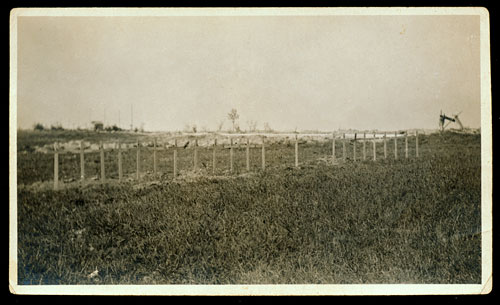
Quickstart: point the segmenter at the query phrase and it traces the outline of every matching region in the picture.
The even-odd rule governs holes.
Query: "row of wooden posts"
[[[59,183],[59,162],[58,158],[59,154],[57,143],[54,143],[54,189],[58,189]],[[104,147],[101,141],[99,148],[100,152],[100,176],[101,182],[105,182],[106,178],[104,156]],[[118,142],[118,179],[121,183],[123,179],[122,154],[121,143]],[[85,179],[84,149],[83,142],[80,142],[80,176],[81,180]],[[141,168],[140,155],[141,151],[140,147],[140,143],[138,140],[136,152],[136,180],[140,179]],[[173,174],[175,178],[178,172],[177,159],[177,140],[175,140],[173,152]],[[153,149],[153,173],[157,175],[157,142],[154,138]],[[246,149],[246,170],[250,172],[250,145],[249,138],[247,138]],[[214,139],[212,162],[212,173],[215,174],[216,168],[216,155],[217,139]],[[198,170],[198,141],[196,138],[194,146],[194,170]],[[262,169],[264,170],[266,166],[265,153],[265,138],[262,136],[261,150],[262,148]],[[233,172],[233,139],[230,137],[230,148],[229,152],[230,164],[230,171]],[[299,167],[298,149],[299,145],[298,140],[298,134],[295,137],[295,167]],[[344,162],[347,158],[345,132],[342,137],[342,158]],[[332,159],[336,160],[335,146],[336,138],[335,134],[332,135]],[[394,136],[394,158],[398,159],[397,142],[397,131]],[[415,156],[419,158],[418,139],[418,131],[415,134]],[[363,136],[363,160],[366,160],[366,132]],[[384,150],[384,159],[387,159],[387,144],[386,135],[385,133],[383,138]],[[405,158],[408,158],[408,134],[406,131],[405,136]],[[353,160],[357,161],[356,148],[356,136],[353,145]],[[373,160],[377,160],[376,149],[376,143],[373,139]]]

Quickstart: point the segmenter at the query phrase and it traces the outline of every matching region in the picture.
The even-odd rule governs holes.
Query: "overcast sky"
[[[248,120],[257,121],[260,129],[266,121],[274,130],[333,130],[341,128],[392,130],[415,128],[437,128],[440,109],[451,115],[462,110],[460,117],[465,127],[480,127],[480,83],[479,16],[290,16],[170,17],[18,17],[18,128],[31,128],[36,121],[48,125],[59,123],[66,127],[87,126],[91,120],[104,120],[106,125],[121,123],[121,127],[130,128],[132,106],[134,127],[143,124],[146,130],[182,130],[186,124],[195,124],[200,128],[215,129],[220,121],[225,120],[225,129],[231,127],[226,114],[235,107],[240,114],[239,125],[246,130]]]

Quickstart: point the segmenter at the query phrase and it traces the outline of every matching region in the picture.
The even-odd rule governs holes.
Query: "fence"
[[[123,182],[125,171],[124,166],[124,153],[130,162],[130,153],[135,151],[135,179],[139,180],[143,177],[145,161],[142,154],[152,153],[152,172],[153,176],[171,173],[173,178],[179,176],[179,157],[188,145],[189,141],[183,146],[179,146],[176,138],[172,147],[168,147],[167,143],[159,144],[155,138],[153,144],[145,146],[141,142],[137,141],[134,147],[123,148],[121,142],[115,143],[115,147],[111,149],[105,149],[103,142],[99,143],[98,149],[99,155],[99,179],[101,183],[105,183],[107,178],[106,170],[110,167],[117,171],[118,181]],[[409,141],[414,143],[413,157],[419,157],[419,147],[418,132],[410,136],[408,132],[395,132],[392,137],[388,137],[388,133],[379,134],[373,133],[370,138],[365,132],[360,138],[356,132],[349,138],[344,134],[331,133],[331,152],[326,156],[334,162],[351,160],[355,162],[359,160],[365,161],[369,160],[376,161],[380,153],[377,153],[378,143],[382,141],[383,149],[383,159],[388,159],[388,142],[392,140],[394,144],[394,159],[398,160],[398,139],[402,139],[404,143],[404,158],[409,159]],[[204,147],[205,152],[211,149],[211,161],[205,153],[204,159],[200,160],[198,139],[195,140],[191,147],[193,151],[191,166],[185,164],[184,168],[191,168],[196,171],[200,168],[200,161],[206,169],[210,167],[213,175],[217,174],[217,169],[225,159],[221,157],[225,148],[229,150],[229,173],[235,173],[236,151],[241,152],[242,144],[245,152],[245,165],[237,168],[244,168],[248,172],[252,171],[251,156],[256,156],[250,152],[256,149],[261,150],[260,166],[256,166],[255,159],[253,168],[266,169],[266,149],[268,145],[266,141],[266,136],[260,135],[260,143],[251,143],[249,136],[239,136],[236,146],[234,142],[235,136],[229,136],[229,145],[218,144],[216,138]],[[68,152],[60,149],[58,144],[54,142],[54,189],[59,189],[59,168],[60,164],[59,155],[64,154],[70,154],[79,155],[80,171],[79,176],[81,181],[87,179],[85,161],[86,155],[96,152],[85,150],[84,143],[80,140],[79,151]],[[300,139],[305,134],[297,134],[293,137],[294,157],[294,166],[298,168],[301,160],[300,147]],[[112,164],[110,160],[106,161],[106,152],[108,156],[116,151],[116,164]],[[367,145],[372,141],[372,156],[367,155]],[[341,157],[337,152],[337,144],[340,140],[342,146]],[[167,165],[168,170],[159,168],[166,166],[165,162],[160,162],[161,160],[171,162],[171,167]],[[164,155],[170,151],[169,157],[159,160],[159,153]],[[352,144],[352,151],[348,154],[346,145]],[[287,162],[282,155],[275,157],[280,161]],[[246,142],[238,140],[246,137]],[[357,143],[361,143],[361,148],[357,148]],[[303,149],[306,150],[306,145],[302,143]],[[360,149],[361,156],[358,155]],[[312,152],[317,155],[316,151]]]

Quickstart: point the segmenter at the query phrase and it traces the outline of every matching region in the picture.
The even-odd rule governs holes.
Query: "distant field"
[[[130,181],[119,184],[112,180],[105,185],[72,183],[58,191],[35,187],[37,181],[51,182],[53,171],[53,154],[18,152],[18,284],[339,284],[374,283],[481,283],[481,170],[480,135],[444,134],[423,135],[419,139],[421,158],[414,159],[414,143],[410,145],[410,159],[404,159],[404,141],[399,141],[399,159],[394,161],[393,142],[388,141],[388,160],[383,160],[383,144],[377,144],[377,162],[371,161],[373,145],[367,145],[367,161],[331,163],[331,142],[308,142],[300,145],[300,168],[294,168],[294,143],[271,144],[266,151],[266,171],[260,170],[261,153],[258,147],[251,151],[252,172],[246,173],[244,147],[235,152],[235,173],[229,174],[228,150],[220,148],[216,176],[211,175],[211,149],[200,149],[200,162],[205,163],[198,172],[192,172],[192,148],[179,150],[181,177],[174,181],[171,175],[172,153],[168,149],[159,153],[161,175],[158,179],[147,174],[141,183]],[[79,178],[79,158],[67,154],[61,162],[62,179]],[[89,175],[97,176],[99,167],[97,152],[86,155]],[[32,134],[18,135],[18,148],[43,142]],[[115,152],[106,153],[107,171],[112,179],[117,176]],[[133,176],[135,168],[135,153],[132,149],[124,158],[126,173]],[[152,152],[143,153],[144,171],[152,171]],[[336,151],[338,159],[342,156],[342,144],[338,141]],[[348,156],[352,158],[353,143],[348,142]],[[362,157],[362,144],[357,143],[358,158]],[[65,135],[80,140],[82,135]],[[97,268],[98,276],[88,277]],[[122,140],[135,140],[124,134]]]

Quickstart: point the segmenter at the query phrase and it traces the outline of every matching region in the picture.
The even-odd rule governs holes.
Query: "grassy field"
[[[221,149],[217,175],[211,176],[211,166],[192,172],[192,150],[186,149],[179,153],[182,176],[172,180],[169,150],[162,152],[161,177],[144,177],[143,182],[129,181],[119,184],[112,180],[105,184],[70,184],[58,191],[36,186],[36,181],[46,181],[50,186],[53,156],[34,153],[18,153],[18,284],[341,284],[364,283],[481,283],[481,170],[480,135],[463,135],[446,133],[420,137],[420,158],[394,159],[392,150],[388,151],[389,158],[383,161],[383,144],[378,144],[378,161],[332,163],[327,157],[331,150],[331,143],[308,143],[301,145],[301,167],[294,168],[293,144],[270,145],[266,152],[267,170],[260,170],[260,148],[252,149],[252,172],[245,173],[244,148],[237,151],[236,173],[228,174],[228,149]],[[79,160],[75,158],[62,167],[63,177],[78,176]],[[87,157],[90,174],[98,175],[97,155]],[[126,160],[127,173],[133,176],[135,155],[132,150]],[[108,152],[109,176],[116,177],[114,153]],[[200,150],[200,163],[211,161],[211,150]],[[151,153],[144,153],[145,172],[152,166]],[[19,136],[18,145],[33,145],[27,137]],[[342,147],[340,142],[337,147],[337,157],[341,157]],[[367,145],[367,156],[372,156],[372,145]],[[399,151],[404,153],[404,141],[400,141]],[[352,143],[347,147],[352,158]],[[88,277],[97,268],[97,276]],[[388,142],[388,149],[393,148],[393,142]],[[360,143],[357,156],[362,156]],[[90,164],[96,164],[94,173]]]

